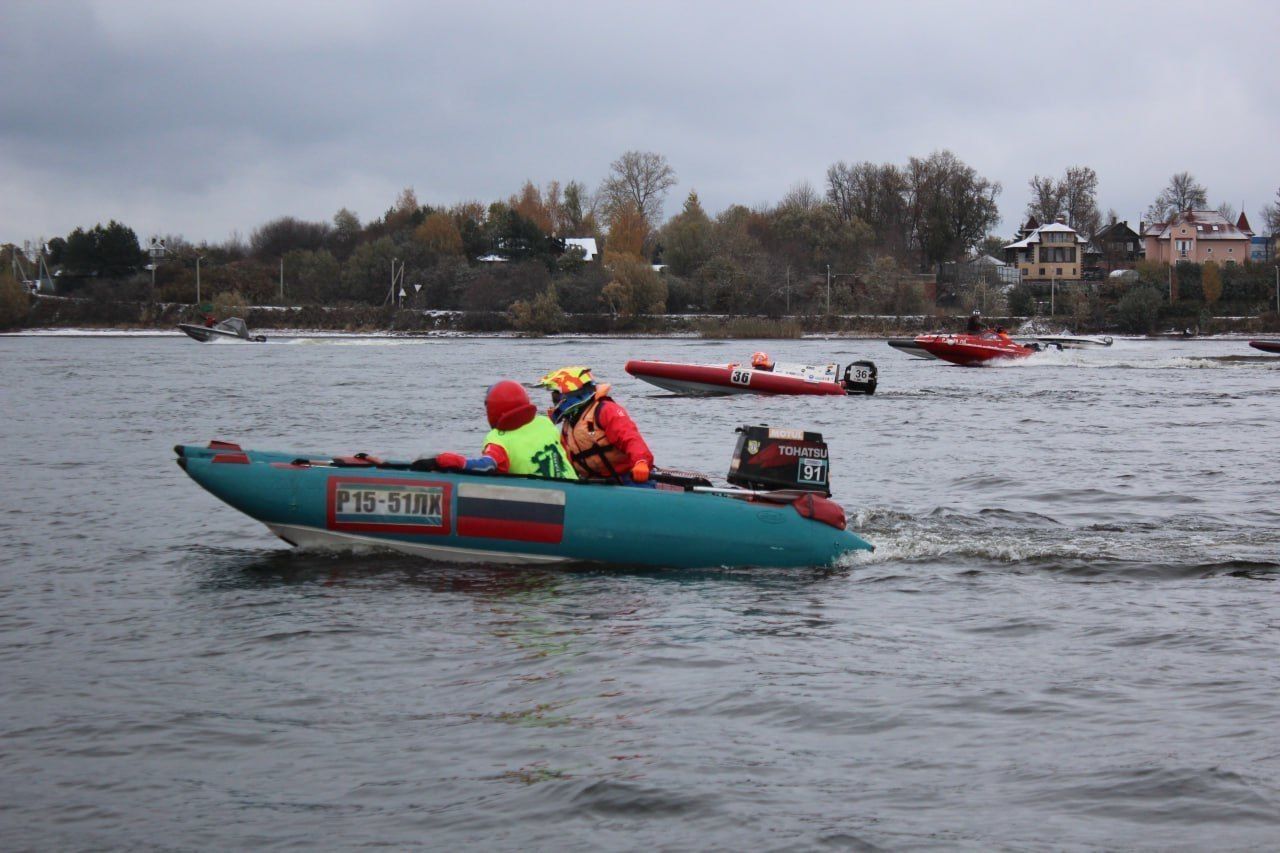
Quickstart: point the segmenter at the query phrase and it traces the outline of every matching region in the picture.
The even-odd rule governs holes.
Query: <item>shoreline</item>
[[[748,338],[704,336],[697,332],[566,332],[534,336],[511,331],[477,332],[458,330],[419,331],[342,331],[300,328],[258,328],[253,331],[270,339],[361,339],[418,340],[479,339],[544,340],[605,339],[729,341],[736,340],[884,340],[897,337],[913,337],[918,333],[905,331],[899,334],[883,334],[863,332],[807,332],[796,338]],[[160,328],[142,328],[122,325],[101,327],[79,326],[25,328],[0,331],[0,337],[83,338],[185,338],[183,331]],[[1278,333],[1272,332],[1231,331],[1184,336],[1174,333],[1158,333],[1147,335],[1106,333],[1115,340],[1140,341],[1218,340],[1231,341],[1245,341]],[[1014,335],[1030,335],[1034,332],[1013,330]],[[1053,334],[1041,331],[1033,334]]]
[[[809,337],[886,338],[962,330],[968,314],[954,307],[913,314],[789,314],[776,316],[699,313],[627,316],[590,312],[563,313],[543,324],[522,327],[506,312],[360,306],[306,306],[246,305],[222,308],[226,316],[240,316],[251,330],[274,337],[305,337],[369,335],[393,338],[504,337],[604,337],[793,340]],[[64,297],[43,297],[34,301],[24,323],[8,331],[85,336],[114,332],[157,335],[178,334],[177,325],[197,318],[196,307],[186,303],[102,302]],[[1254,315],[1205,316],[1163,311],[1149,327],[1161,333],[1192,329],[1205,335],[1224,334],[1256,335],[1280,332],[1280,315],[1268,311]],[[1004,326],[1015,334],[1118,335],[1117,325],[1061,314],[1052,316],[984,316],[987,326]]]

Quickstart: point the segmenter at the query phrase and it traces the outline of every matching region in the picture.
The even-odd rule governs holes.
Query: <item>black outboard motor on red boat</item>
[[[830,496],[828,448],[820,433],[758,425],[740,427],[735,431],[740,434],[727,479],[732,484],[753,489],[787,489],[813,492],[826,496]]]
[[[858,394],[873,395],[876,389],[878,371],[873,361],[862,360],[851,363],[845,368],[841,383],[848,394]]]

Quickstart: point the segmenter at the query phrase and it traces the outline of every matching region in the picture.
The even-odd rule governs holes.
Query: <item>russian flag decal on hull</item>
[[[563,491],[523,487],[462,483],[458,488],[456,532],[461,536],[553,544],[559,543],[563,540],[565,505],[565,495]]]

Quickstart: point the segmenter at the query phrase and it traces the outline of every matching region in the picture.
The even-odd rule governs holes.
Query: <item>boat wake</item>
[[[970,514],[941,507],[921,516],[882,508],[870,508],[855,514],[850,527],[875,545],[875,551],[845,555],[838,565],[849,568],[886,564],[933,565],[966,571],[1049,572],[1084,578],[1190,578],[1232,575],[1271,580],[1280,579],[1280,537],[1270,528],[1252,528],[1227,532],[1216,525],[1205,525],[1199,516],[1177,517],[1158,525],[1128,525],[1121,529],[1107,525],[1067,526],[1046,515],[987,509]]]
[[[999,359],[988,362],[981,366],[1004,370],[1015,369],[1025,370],[1064,367],[1077,367],[1095,369],[1124,369],[1150,371],[1168,370],[1237,369],[1280,369],[1280,359],[1245,355],[1215,356],[1176,356],[1164,359],[1115,359],[1113,353],[1101,353],[1094,351],[1065,350],[1059,351],[1050,349],[1042,351],[1024,359]]]
[[[1112,368],[1125,368],[1139,370],[1171,370],[1230,369],[1273,369],[1280,368],[1280,364],[1275,364],[1275,360],[1270,360],[1264,357],[1258,358],[1250,356],[1198,357],[1185,356],[1153,361],[1139,361],[1105,362],[1096,366]]]
[[[418,346],[435,340],[426,338],[384,337],[364,336],[335,336],[323,337],[307,336],[278,341],[283,344],[316,346],[378,347]]]

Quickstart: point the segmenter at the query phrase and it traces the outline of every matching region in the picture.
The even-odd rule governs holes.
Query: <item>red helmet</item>
[[[762,369],[772,368],[772,362],[768,354],[762,351],[757,351],[752,355],[751,364],[753,368]]]
[[[490,387],[487,393],[485,402],[488,421],[491,427],[504,431],[510,431],[528,424],[536,415],[536,407],[530,400],[524,388],[515,381],[503,380]]]

